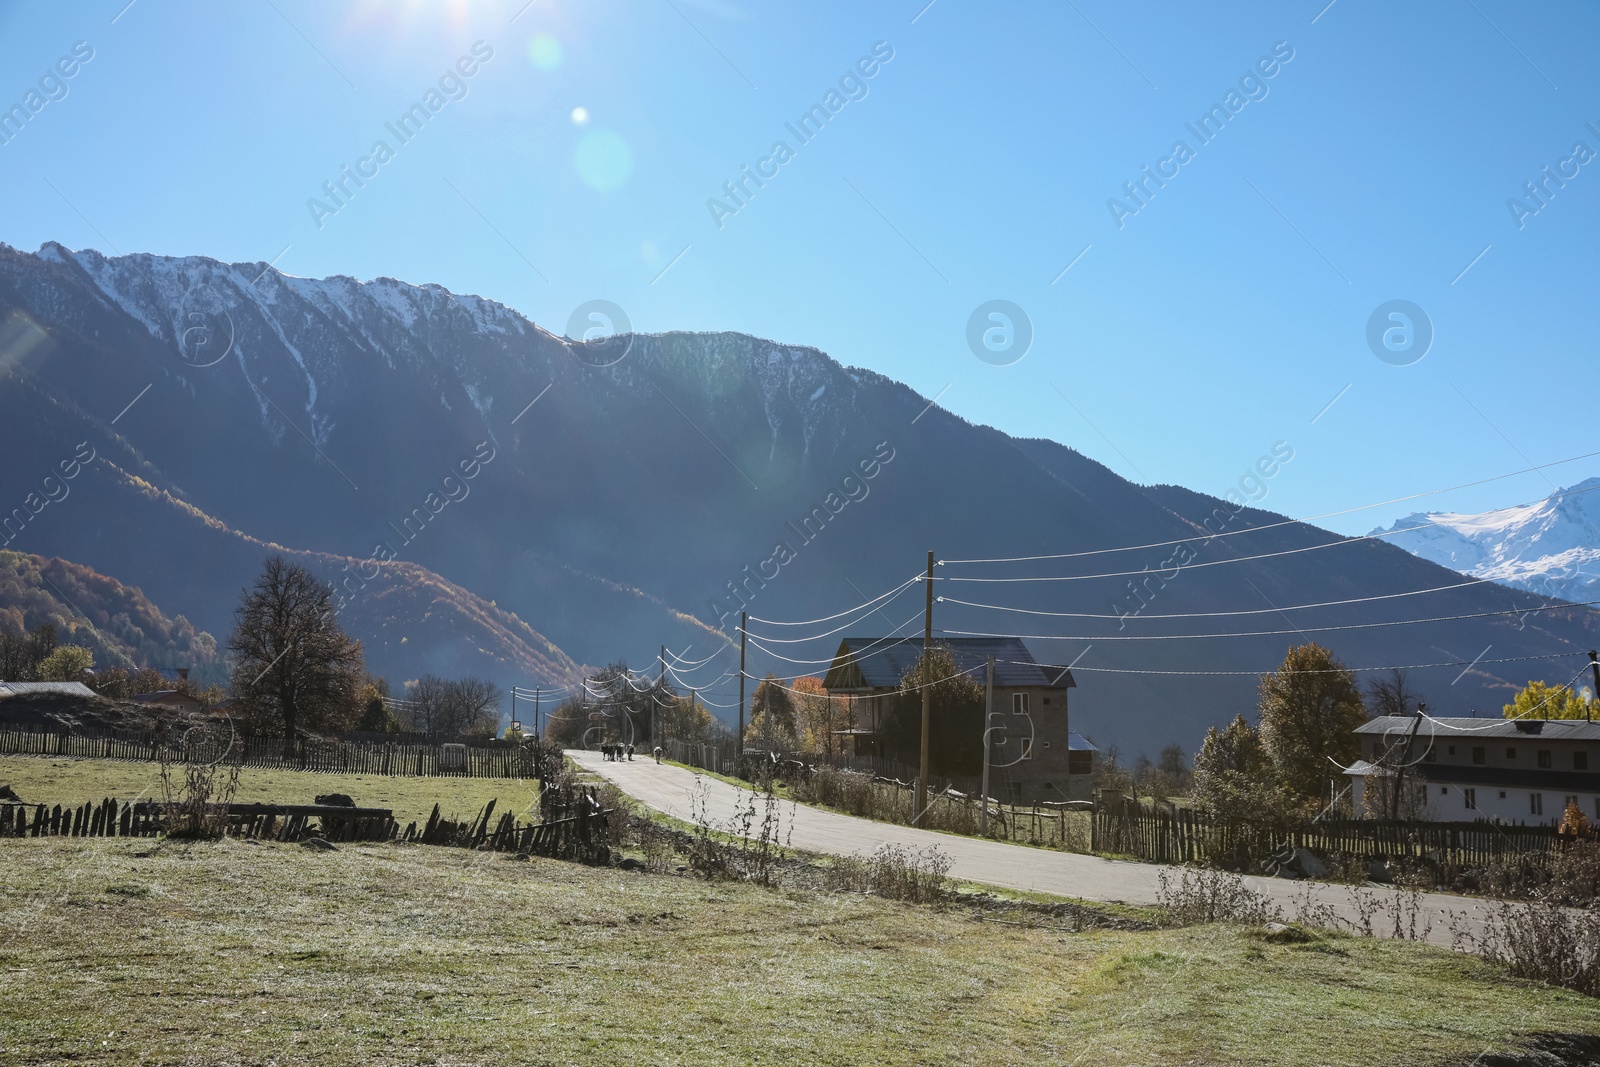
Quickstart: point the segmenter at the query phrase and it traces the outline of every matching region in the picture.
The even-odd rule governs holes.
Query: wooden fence
[[[395,826],[390,809],[321,805],[230,804],[216,814],[225,817],[225,831],[229,836],[294,842],[315,835],[330,841],[382,841],[395,837]],[[70,836],[75,837],[155,837],[167,831],[170,822],[166,806],[155,802],[118,802],[108,797],[99,804],[86,803],[77,809],[47,805],[0,804],[0,837]]]
[[[1325,819],[1285,833],[1270,833],[1215,819],[1187,809],[1152,809],[1128,800],[1102,798],[1093,815],[1092,847],[1095,851],[1118,853],[1162,863],[1212,862],[1237,857],[1270,866],[1298,847],[1323,855],[1339,854],[1367,859],[1409,857],[1425,860],[1446,872],[1475,867],[1509,855],[1544,855],[1560,847],[1561,839],[1554,827],[1495,823],[1485,820],[1470,822],[1419,822],[1383,820]]]
[[[92,734],[8,729],[0,731],[0,755],[31,755],[75,757],[153,762],[165,759],[173,762],[238,764],[258,768],[398,776],[448,776],[494,778],[537,778],[542,749],[536,742],[488,748],[443,744],[415,744],[307,739],[288,744],[284,739],[244,736],[174,738],[165,734],[114,732]]]
[[[225,809],[224,833],[233,837],[290,842],[316,837],[330,842],[387,841],[452,846],[603,863],[610,859],[609,811],[602,809],[592,790],[581,789],[548,807],[554,816],[537,823],[522,823],[509,811],[491,823],[496,805],[492,799],[475,819],[458,824],[441,818],[438,804],[423,828],[412,822],[401,832],[388,809],[309,805],[230,804]],[[165,805],[149,802],[120,803],[108,797],[99,804],[85,803],[80,809],[0,803],[0,838],[65,836],[76,837],[156,837],[167,832],[170,815]]]

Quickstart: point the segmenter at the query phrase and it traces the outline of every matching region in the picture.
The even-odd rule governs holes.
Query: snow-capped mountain
[[[313,565],[349,598],[345,617],[375,666],[395,679],[465,670],[524,685],[570,677],[582,663],[649,662],[661,645],[693,662],[680,684],[710,687],[713,706],[733,701],[739,610],[752,614],[748,673],[813,674],[829,660],[843,624],[855,635],[916,632],[923,608],[918,585],[852,620],[786,630],[760,621],[826,619],[920,573],[929,548],[938,555],[936,632],[1023,634],[1041,662],[1075,663],[1074,729],[1152,752],[1171,739],[1193,748],[1207,726],[1254,707],[1256,679],[1298,641],[1321,640],[1351,665],[1434,664],[1413,679],[1459,712],[1496,707],[1550,661],[1522,659],[1600,643],[1593,613],[1565,606],[1529,614],[1530,595],[1491,585],[1452,590],[1448,571],[1388,545],[1338,535],[1176,486],[1136,486],[1063,443],[1019,439],[957,418],[901,384],[805,347],[733,333],[669,333],[577,342],[542,328],[513,308],[431,284],[287,277],[266,264],[75,251],[50,243],[34,254],[0,246],[0,546],[74,561],[130,585],[214,635],[229,633],[234,600],[272,550]],[[93,455],[65,486],[51,475],[77,454]],[[1239,618],[1160,618],[1222,611]]]
[[[1533,503],[1473,514],[1442,512],[1416,513],[1371,533],[1424,559],[1473,576],[1487,578],[1540,595],[1580,602],[1600,600],[1600,478],[1590,478]]]

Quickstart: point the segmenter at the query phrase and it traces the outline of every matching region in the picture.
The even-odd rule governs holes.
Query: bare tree
[[[253,589],[243,592],[229,649],[233,653],[232,692],[248,721],[260,732],[281,732],[289,749],[300,730],[335,732],[348,729],[359,713],[359,697],[365,674],[361,645],[347,636],[337,624],[332,587],[277,555],[269,557]]]
[[[1373,715],[1408,715],[1421,701],[1423,695],[1412,686],[1406,671],[1397,668],[1392,670],[1388,676],[1379,676],[1370,684],[1368,694]]]

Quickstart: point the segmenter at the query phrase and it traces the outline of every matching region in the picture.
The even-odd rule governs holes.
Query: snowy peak
[[[1390,527],[1372,530],[1372,535],[1438,564],[1478,577],[1488,578],[1536,593],[1578,601],[1600,599],[1600,478],[1593,478],[1556,491],[1541,501],[1474,514],[1446,512],[1416,513],[1399,520]]]

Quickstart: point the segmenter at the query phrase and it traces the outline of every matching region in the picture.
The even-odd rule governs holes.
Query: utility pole
[[[987,658],[984,725],[982,736],[982,765],[980,795],[980,837],[987,837],[990,749],[990,736],[993,708],[994,660],[992,655]]]
[[[1586,720],[1592,722],[1592,709],[1595,700],[1600,700],[1600,654],[1593,649],[1589,653],[1595,684],[1594,698],[1588,703],[1586,711]]]
[[[541,731],[540,710],[540,691],[538,685],[535,688],[535,734],[536,740],[540,739],[542,735]]]
[[[652,718],[650,739],[652,746],[658,744],[659,710],[661,697],[665,690],[664,685],[665,664],[664,659],[664,644],[660,648],[658,663],[658,683],[657,692],[652,703]]]
[[[930,748],[929,741],[931,710],[931,693],[930,678],[922,677],[920,768],[917,784],[914,823],[927,807],[927,786],[930,770]],[[925,675],[928,668],[928,654],[931,647],[931,617],[933,602],[933,582],[934,553],[930,550],[927,555],[925,622],[922,663]]]
[[[510,690],[511,700],[511,723],[521,729],[517,719],[516,706],[517,688],[514,683]]]
[[[746,611],[741,611],[739,631],[740,637],[739,703],[738,718],[738,734],[736,740],[736,774],[737,764],[742,762],[743,746],[745,702],[745,672],[746,644],[745,635],[747,616]]]
[[[830,766],[832,765],[833,729],[833,713],[831,692],[826,695],[826,708],[827,730],[825,741],[825,753]]]

